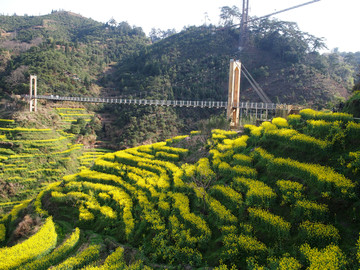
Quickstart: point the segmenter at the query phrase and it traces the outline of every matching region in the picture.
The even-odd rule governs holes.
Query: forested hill
[[[248,44],[240,53],[238,47],[239,33],[237,29],[227,28],[217,31],[214,26],[189,27],[178,33],[152,43],[139,27],[130,27],[126,22],[118,23],[112,20],[105,24],[65,11],[55,11],[48,15],[40,16],[0,16],[0,56],[1,92],[21,94],[27,91],[27,78],[30,73],[38,74],[40,80],[39,91],[70,95],[80,94],[95,95],[99,93],[99,88],[115,88],[118,94],[139,94],[164,98],[203,99],[224,100],[227,86],[229,59],[236,58],[242,61],[272,100],[276,102],[323,105],[336,97],[346,97],[354,82],[355,70],[360,62],[360,54],[345,54],[335,53],[321,56],[316,50],[323,48],[322,40],[303,32],[293,23],[265,20],[251,26]],[[257,100],[256,96],[244,79],[242,97],[246,100]],[[118,62],[115,74],[112,67]]]
[[[322,40],[299,30],[294,23],[271,21],[265,21],[253,27],[249,34],[249,40],[246,47],[239,51],[239,33],[237,29],[226,28],[221,30],[214,30],[213,26],[190,27],[179,33],[158,41],[154,44],[145,48],[138,54],[125,62],[120,62],[114,78],[115,84],[123,91],[131,91],[135,89],[151,96],[164,96],[169,98],[186,99],[226,100],[229,64],[231,58],[240,59],[273,102],[323,107],[329,102],[336,102],[335,98],[346,98],[354,82],[355,70],[360,63],[360,54],[334,54],[320,55],[318,49],[324,46]],[[242,100],[260,101],[248,82],[243,78],[241,96]]]
[[[214,30],[213,26],[190,27],[179,33],[157,41],[150,46],[146,46],[138,53],[117,64],[114,72],[106,76],[107,88],[113,87],[119,89],[117,93],[126,96],[139,97],[196,100],[227,100],[229,62],[231,58],[240,59],[268,95],[273,102],[304,105],[309,107],[322,108],[331,108],[336,104],[347,97],[355,79],[355,70],[360,64],[360,54],[335,54],[321,55],[316,51],[323,46],[322,40],[302,32],[293,23],[266,21],[261,24],[252,28],[249,35],[248,46],[240,52],[238,47],[239,37],[239,32],[235,29]],[[169,126],[175,130],[189,131],[199,119],[208,117],[212,112],[166,109],[160,112],[164,117],[148,125],[148,115],[158,115],[157,109],[145,108],[134,108],[130,113],[127,108],[117,107],[111,111],[117,116],[117,125],[127,128],[116,137],[122,142],[131,137],[141,141],[157,136],[150,126],[155,124]],[[243,76],[241,88],[241,99],[245,101],[261,101]],[[148,128],[138,128],[148,126]]]
[[[64,11],[60,11],[44,16],[0,16],[0,56],[1,92],[20,94],[27,92],[28,74],[37,74],[39,79],[39,92],[44,93],[49,92],[62,95],[95,95],[99,93],[99,81],[107,71],[111,64],[120,60],[127,55],[132,54],[138,51],[150,41],[140,28],[132,27],[125,22],[117,24],[101,23],[88,19],[76,14]]]
[[[247,46],[239,51],[239,30],[231,28],[220,29],[213,26],[187,27],[178,33],[170,32],[160,37],[147,37],[141,28],[129,25],[125,22],[118,23],[113,19],[106,23],[101,23],[70,12],[62,11],[55,11],[48,15],[40,16],[0,16],[0,97],[6,99],[6,112],[9,112],[9,103],[12,94],[24,94],[28,92],[29,74],[38,74],[38,92],[42,94],[50,94],[72,96],[118,96],[165,99],[208,100],[227,100],[229,59],[240,59],[272,101],[291,104],[300,104],[317,108],[331,107],[340,100],[346,98],[354,83],[360,62],[360,53],[333,53],[321,56],[318,51],[324,45],[322,40],[301,31],[294,23],[266,20],[250,25]],[[111,127],[103,129],[107,139],[115,140],[114,143],[127,146],[146,141],[162,140],[181,131],[187,132],[198,126],[197,122],[210,117],[215,111],[187,111],[167,108],[107,106],[101,111],[111,116],[107,122]],[[241,88],[241,100],[260,101],[244,77]],[[14,106],[14,110],[22,109]]]

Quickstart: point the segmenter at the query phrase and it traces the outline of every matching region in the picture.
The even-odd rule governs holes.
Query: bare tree
[[[13,87],[21,83],[26,83],[27,81],[26,74],[28,70],[28,66],[25,66],[23,65],[17,68],[18,69],[13,70],[8,78],[6,78],[6,82],[11,86]]]

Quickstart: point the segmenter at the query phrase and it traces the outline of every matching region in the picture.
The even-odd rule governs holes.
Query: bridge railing
[[[227,102],[223,101],[200,101],[178,100],[159,100],[137,99],[110,98],[85,97],[66,97],[55,95],[38,95],[31,97],[37,99],[43,99],[52,100],[81,102],[98,103],[107,103],[124,104],[145,105],[166,106],[189,107],[225,108],[227,107]],[[29,95],[25,95],[25,98],[30,98]]]
[[[146,105],[165,106],[182,107],[223,108],[227,108],[228,103],[224,101],[200,101],[178,100],[159,100],[137,99],[112,98],[90,97],[66,97],[55,95],[37,95],[30,98],[41,99],[53,100],[66,101],[83,102],[96,103],[106,103],[123,104]],[[244,102],[233,103],[232,107],[235,108],[261,110],[275,110],[280,108],[285,109],[288,107],[284,104],[266,103]],[[30,99],[29,94],[24,97]]]

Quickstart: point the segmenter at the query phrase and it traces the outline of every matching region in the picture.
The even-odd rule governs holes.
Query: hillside
[[[14,205],[18,201],[30,199],[49,183],[56,181],[60,177],[77,171],[79,166],[85,161],[80,157],[84,152],[88,152],[90,148],[94,146],[96,138],[94,134],[94,124],[93,115],[88,113],[85,108],[58,108],[51,111],[41,112],[46,117],[34,119],[29,113],[22,113],[21,117],[18,117],[18,121],[11,119],[0,119],[0,187],[1,185],[0,198],[1,212]],[[28,128],[24,128],[22,122],[26,122]],[[102,152],[101,149],[91,151],[97,151]],[[39,123],[43,124],[39,129]],[[80,118],[82,121],[76,120]]]
[[[345,103],[344,106],[343,111],[354,115],[354,117],[360,117],[360,82],[358,82],[353,88],[353,93]],[[360,72],[358,75],[359,79],[360,77]]]
[[[0,46],[1,57],[0,70],[2,79],[0,85],[2,95],[11,93],[18,94],[27,93],[29,74],[37,74],[39,79],[39,92],[63,95],[98,95],[100,90],[99,82],[112,64],[124,57],[137,51],[149,42],[141,29],[131,27],[125,22],[115,26],[97,22],[69,12],[59,11],[48,15],[40,16],[0,16],[0,27],[1,31]]]
[[[245,134],[239,134],[235,131],[213,130],[210,136],[194,132],[189,135],[175,137],[164,142],[141,146],[103,155],[96,159],[94,165],[50,184],[40,191],[34,200],[22,202],[0,220],[0,237],[3,246],[16,245],[0,248],[0,269],[46,269],[53,265],[55,269],[74,268],[97,269],[194,269],[208,267],[216,269],[313,269],[358,269],[360,265],[359,232],[360,222],[359,185],[358,181],[360,144],[357,139],[360,134],[360,124],[355,123],[351,115],[340,113],[325,113],[307,109],[286,119],[276,118],[259,126],[245,125]],[[32,236],[22,242],[20,231]],[[40,228],[37,232],[30,232],[34,223]]]
[[[161,40],[145,48],[138,54],[124,62],[120,61],[112,80],[121,94],[132,93],[153,97],[162,97],[180,99],[199,99],[226,100],[229,63],[229,59],[240,59],[254,77],[273,101],[283,103],[325,107],[326,103],[334,101],[335,96],[346,98],[355,78],[355,71],[360,63],[358,58],[353,56],[346,60],[341,55],[320,55],[312,43],[317,43],[324,45],[320,39],[302,32],[292,23],[285,22],[269,21],[267,27],[262,24],[255,27],[250,34],[248,45],[240,52],[238,48],[238,30],[232,29],[214,30],[213,26],[205,27],[190,27],[179,33]],[[261,101],[244,76],[242,77],[242,100]],[[282,30],[290,32],[282,35],[277,33]]]
[[[273,25],[269,22],[269,27],[262,30],[262,24],[252,30],[248,47],[238,52],[238,31],[233,29],[214,31],[213,27],[190,27],[183,31],[161,40],[143,49],[137,54],[119,62],[114,68],[115,72],[107,76],[108,87],[115,87],[118,95],[156,99],[201,100],[227,100],[229,59],[240,59],[274,103],[300,104],[307,107],[322,108],[331,108],[336,104],[346,99],[353,84],[356,70],[360,64],[358,57],[353,55],[347,58],[336,54],[320,55],[309,40],[321,44],[320,40],[301,31],[291,23],[279,22]],[[171,126],[187,132],[199,128],[201,121],[222,112],[203,111],[187,109],[167,109],[166,118],[174,119]],[[118,117],[117,126],[125,127],[140,126],[145,128],[140,132],[135,132],[138,141],[148,140],[143,134],[153,133],[146,119],[149,110],[137,108],[130,121],[128,107],[119,107],[107,106],[108,112],[113,111]],[[243,75],[241,86],[241,101],[261,101]],[[292,35],[288,37],[265,35],[267,33],[278,33],[282,24],[289,28]],[[116,143],[122,144],[135,134],[129,134],[126,128],[117,139]],[[152,113],[158,109],[151,109]]]
[[[273,102],[298,104],[320,108],[331,108],[341,100],[345,99],[355,80],[355,71],[360,64],[359,55],[335,52],[328,55],[321,55],[317,52],[324,45],[322,40],[299,30],[294,23],[265,20],[251,26],[249,33],[249,45],[239,53],[238,46],[238,30],[229,28],[220,30],[212,26],[190,27],[152,43],[139,27],[132,27],[123,22],[117,24],[113,22],[100,23],[73,13],[64,11],[55,11],[48,15],[40,16],[0,16],[0,94],[1,100],[0,113],[3,118],[14,117],[14,112],[26,110],[25,103],[20,101],[18,95],[28,93],[29,74],[38,74],[38,93],[71,96],[115,96],[139,98],[213,100],[227,100],[229,59],[233,58],[240,59],[268,95]],[[122,106],[97,106],[89,105],[89,110],[99,113],[103,122],[103,129],[98,130],[97,135],[111,146],[118,149],[161,140],[199,128],[212,116],[223,115],[223,111],[219,110]],[[241,100],[259,101],[259,99],[243,76],[241,88]],[[43,106],[48,107],[52,104],[44,102]]]

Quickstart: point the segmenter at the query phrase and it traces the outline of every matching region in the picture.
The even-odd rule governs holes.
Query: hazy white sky
[[[48,14],[53,10],[61,9],[74,12],[104,23],[113,17],[117,22],[126,21],[131,25],[142,27],[147,35],[152,28],[170,29],[174,28],[179,31],[185,26],[194,25],[201,25],[205,23],[205,12],[209,17],[212,24],[219,24],[220,7],[237,5],[241,10],[242,0],[183,0],[179,1],[169,0],[104,0],[100,1],[86,0],[62,0],[58,1],[48,0],[0,0],[0,13],[7,15],[17,14],[38,15]],[[282,20],[297,22],[301,30],[309,33],[318,37],[324,37],[329,50],[337,47],[342,51],[360,51],[360,37],[359,33],[360,21],[359,16],[360,0],[321,0],[322,1],[274,16]],[[250,0],[250,6],[249,15],[259,17],[279,10],[310,1],[311,0]]]

